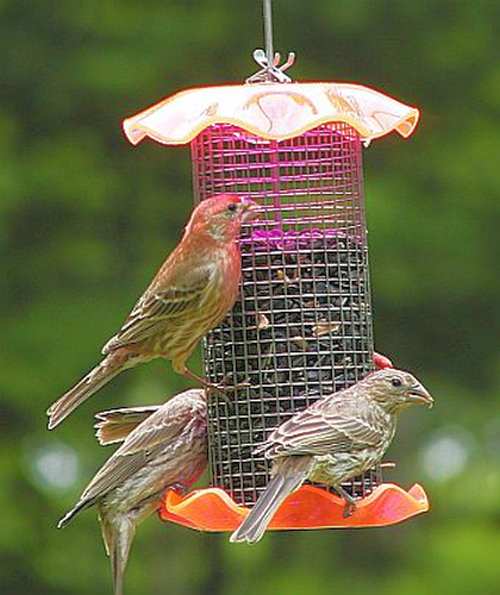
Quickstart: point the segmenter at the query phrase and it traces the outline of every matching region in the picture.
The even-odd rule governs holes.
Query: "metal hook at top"
[[[272,64],[269,64],[266,54],[263,49],[256,49],[253,53],[253,58],[261,67],[261,69],[246,79],[247,83],[271,82],[288,83],[293,80],[283,72],[294,64],[295,59],[295,55],[292,51],[288,55],[287,61],[283,65],[279,66],[280,56],[279,52],[275,52]]]
[[[290,52],[286,61],[283,65],[278,66],[281,58],[279,52],[274,52],[273,45],[272,18],[272,11],[271,0],[263,0],[263,14],[264,26],[265,50],[257,49],[253,52],[253,58],[261,68],[254,74],[246,79],[246,83],[269,82],[287,83],[293,80],[287,75],[283,72],[294,64],[295,58],[295,54]]]

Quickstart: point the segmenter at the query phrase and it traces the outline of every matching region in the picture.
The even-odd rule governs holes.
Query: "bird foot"
[[[353,515],[356,509],[356,505],[354,503],[346,501],[343,511],[343,518],[347,519]]]
[[[251,385],[248,380],[243,381],[233,385],[226,384],[226,376],[221,383],[216,385],[211,385],[211,390],[216,391],[224,397],[228,403],[230,402],[229,395],[233,396],[236,391],[241,389],[250,387]]]
[[[247,380],[238,383],[234,385],[225,385],[226,377],[223,379],[222,383],[218,384],[211,383],[205,378],[197,375],[185,367],[183,374],[184,376],[193,380],[202,385],[205,389],[208,396],[216,392],[224,398],[228,404],[230,400],[229,394],[234,392],[242,388],[246,388],[251,386],[249,381]]]
[[[343,518],[348,518],[353,515],[356,509],[356,503],[353,497],[340,485],[335,485],[335,489],[340,496],[344,499],[345,503],[343,514]]]
[[[209,395],[211,391],[216,391],[225,396],[224,391],[224,387],[219,386],[221,385],[211,383],[203,377],[197,375],[190,370],[186,368],[183,373],[184,376],[202,385]]]
[[[237,390],[251,386],[249,382],[242,382],[235,385],[228,385],[222,384],[212,385],[208,390],[209,395],[211,390],[218,393],[225,399],[227,403],[231,402],[230,396],[233,396]]]
[[[185,485],[179,482],[177,482],[170,485],[169,489],[173,491],[174,491],[181,496],[183,496],[187,493],[188,489]]]
[[[222,384],[218,385],[219,389],[226,393],[230,392],[231,393],[235,392],[238,390],[250,387],[251,385],[250,381],[245,380],[234,385],[230,385]]]
[[[216,393],[223,398],[226,403],[229,404],[230,402],[230,398],[228,394],[227,393],[227,389],[228,388],[223,385],[217,384],[210,384],[207,388],[207,394],[210,398],[214,393]]]

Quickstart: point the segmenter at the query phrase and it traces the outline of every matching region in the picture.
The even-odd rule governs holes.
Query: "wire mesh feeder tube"
[[[352,127],[342,122],[320,126],[295,138],[281,141],[265,140],[231,125],[219,124],[207,128],[191,142],[195,193],[197,201],[227,191],[252,197],[263,207],[259,221],[243,230],[241,244],[243,273],[240,299],[224,322],[207,336],[204,347],[206,373],[211,382],[237,386],[229,404],[223,399],[212,399],[209,408],[209,448],[212,485],[226,490],[239,505],[252,506],[269,481],[269,462],[253,453],[253,449],[265,439],[271,429],[323,396],[352,385],[372,369],[373,345],[365,216],[364,212],[360,136]],[[343,486],[356,497],[364,497],[381,483],[380,469],[375,469]]]

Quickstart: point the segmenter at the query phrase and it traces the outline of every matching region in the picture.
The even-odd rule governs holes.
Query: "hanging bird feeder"
[[[132,145],[147,137],[166,145],[191,144],[195,202],[226,192],[249,196],[260,205],[260,217],[244,227],[241,240],[242,276],[240,298],[228,318],[208,335],[204,344],[205,371],[210,382],[235,387],[229,400],[213,395],[209,407],[209,446],[211,486],[183,497],[169,491],[160,513],[163,519],[207,531],[235,530],[269,482],[269,463],[252,452],[276,426],[325,395],[350,386],[373,369],[373,330],[363,189],[362,146],[393,131],[406,138],[414,131],[420,112],[372,89],[354,84],[323,82],[292,84],[285,70],[294,63],[293,53],[282,66],[272,47],[270,0],[264,0],[266,49],[253,52],[261,69],[243,84],[195,89],[180,92],[125,120],[122,127]],[[425,492],[417,484],[408,491],[383,481],[380,466],[342,486],[358,500],[357,511],[347,519],[343,517],[344,502],[325,486],[305,485],[286,500],[270,524],[271,529],[378,526],[396,523],[429,509]]]

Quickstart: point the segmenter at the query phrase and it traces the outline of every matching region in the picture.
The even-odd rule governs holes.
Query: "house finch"
[[[241,224],[251,218],[256,206],[251,200],[233,195],[220,195],[201,202],[193,212],[180,243],[168,258],[135,306],[119,331],[103,348],[104,359],[78,383],[66,393],[48,409],[49,429],[53,429],[77,407],[122,371],[158,357],[170,359],[175,372],[193,378],[207,387],[207,382],[186,368],[186,362],[200,339],[223,319],[236,300],[241,273],[241,262],[238,242]]]
[[[386,356],[374,351],[373,354],[373,362],[375,366],[376,369],[394,368],[392,361]]]
[[[229,539],[233,542],[243,542],[254,543],[261,539],[275,512],[288,495],[299,488],[306,479],[332,485],[346,501],[345,516],[349,516],[355,510],[355,503],[352,497],[341,487],[341,483],[365,471],[380,462],[392,440],[396,429],[396,421],[400,411],[413,404],[433,405],[432,398],[425,388],[411,374],[393,369],[384,369],[370,374],[353,386],[322,399],[297,414],[274,430],[265,443],[258,448],[256,452],[264,452],[266,457],[273,460],[270,482],[245,520]]]
[[[207,407],[205,390],[191,389],[179,394],[159,407],[111,410],[97,415],[97,434],[102,445],[122,440],[121,445],[100,469],[84,491],[76,505],[58,523],[59,528],[66,526],[78,512],[96,504],[106,550],[111,559],[115,595],[122,595],[123,585],[123,576],[136,526],[159,507],[162,496],[168,488],[186,490],[201,476],[207,465]]]

